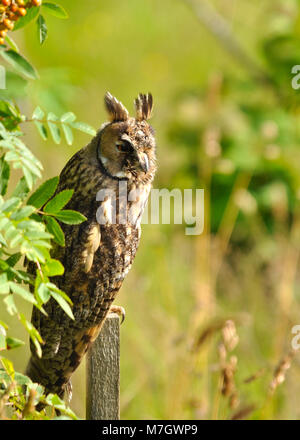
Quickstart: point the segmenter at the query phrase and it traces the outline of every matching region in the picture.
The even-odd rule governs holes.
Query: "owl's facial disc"
[[[104,168],[112,177],[120,179],[128,179],[146,176],[150,169],[153,162],[154,154],[154,138],[148,130],[142,130],[143,126],[138,128],[135,119],[131,123],[125,122],[113,123],[105,126],[101,134],[98,156]]]
[[[140,149],[139,146],[134,143],[129,136],[125,132],[121,137],[116,143],[116,148],[119,153],[124,162],[124,169],[127,169],[129,171],[136,168],[136,171],[142,171],[145,173],[147,173],[149,169],[149,161],[148,154]],[[123,159],[122,157],[123,153]]]

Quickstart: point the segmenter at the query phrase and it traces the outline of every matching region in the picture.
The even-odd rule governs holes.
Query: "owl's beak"
[[[138,162],[140,166],[141,169],[146,173],[148,172],[149,168],[149,162],[148,155],[145,153],[141,153],[139,154],[138,155]]]

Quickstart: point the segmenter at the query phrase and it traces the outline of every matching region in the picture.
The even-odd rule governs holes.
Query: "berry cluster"
[[[36,7],[41,5],[42,0],[30,0],[26,2],[25,0],[0,0],[0,45],[5,43],[4,39],[8,31],[10,31],[14,28],[14,24],[17,20],[26,15],[28,9],[32,7]]]

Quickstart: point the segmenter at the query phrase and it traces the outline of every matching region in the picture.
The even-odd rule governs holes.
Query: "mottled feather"
[[[73,303],[72,309],[75,320],[70,319],[52,297],[44,306],[47,317],[34,307],[32,315],[32,322],[43,338],[42,357],[38,357],[33,343],[31,343],[31,357],[26,372],[33,380],[45,386],[47,392],[53,392],[63,396],[65,390],[69,388],[68,382],[86,352],[99,333],[111,306],[133,262],[140,240],[140,220],[150,191],[156,168],[155,157],[155,142],[152,129],[145,120],[150,116],[152,108],[152,95],[139,95],[139,109],[141,118],[130,118],[126,109],[118,100],[107,93],[105,97],[105,103],[111,122],[104,125],[90,144],[78,151],[68,162],[62,171],[56,193],[66,189],[73,189],[75,193],[65,208],[81,212],[88,220],[79,225],[60,224],[65,235],[65,246],[52,245],[51,256],[61,261],[65,269],[64,274],[51,279],[60,289],[67,293]],[[136,187],[141,191],[137,200],[128,199],[126,209],[133,214],[131,219],[118,223],[120,212],[116,212],[116,222],[112,223],[106,205],[107,219],[104,225],[97,222],[97,211],[105,201],[99,201],[97,195],[99,190],[108,189],[117,194],[121,180],[127,182],[127,197]],[[120,146],[125,140],[131,144],[131,152],[124,152]],[[148,171],[141,162],[147,153]],[[27,271],[34,273],[35,267],[30,263]],[[118,178],[119,172],[126,178]]]

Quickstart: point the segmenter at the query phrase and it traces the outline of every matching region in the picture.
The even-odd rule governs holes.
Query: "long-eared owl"
[[[75,320],[70,319],[52,298],[45,304],[46,316],[34,307],[32,314],[32,323],[38,329],[44,342],[41,359],[36,355],[35,347],[31,343],[31,356],[27,369],[27,374],[33,381],[41,383],[47,392],[57,393],[62,397],[68,386],[70,377],[97,336],[127,273],[131,267],[139,243],[141,231],[140,222],[149,194],[156,169],[155,141],[153,129],[147,121],[151,114],[153,103],[151,94],[146,95],[140,94],[135,101],[136,113],[135,117],[130,117],[126,107],[108,92],[104,100],[110,121],[102,125],[97,134],[88,145],[77,152],[68,162],[60,174],[59,184],[56,193],[66,189],[73,189],[74,193],[66,208],[78,211],[88,219],[80,225],[61,224],[65,237],[65,247],[54,245],[51,256],[61,261],[65,269],[63,276],[52,277],[52,281],[69,296],[73,303],[72,309]]]

